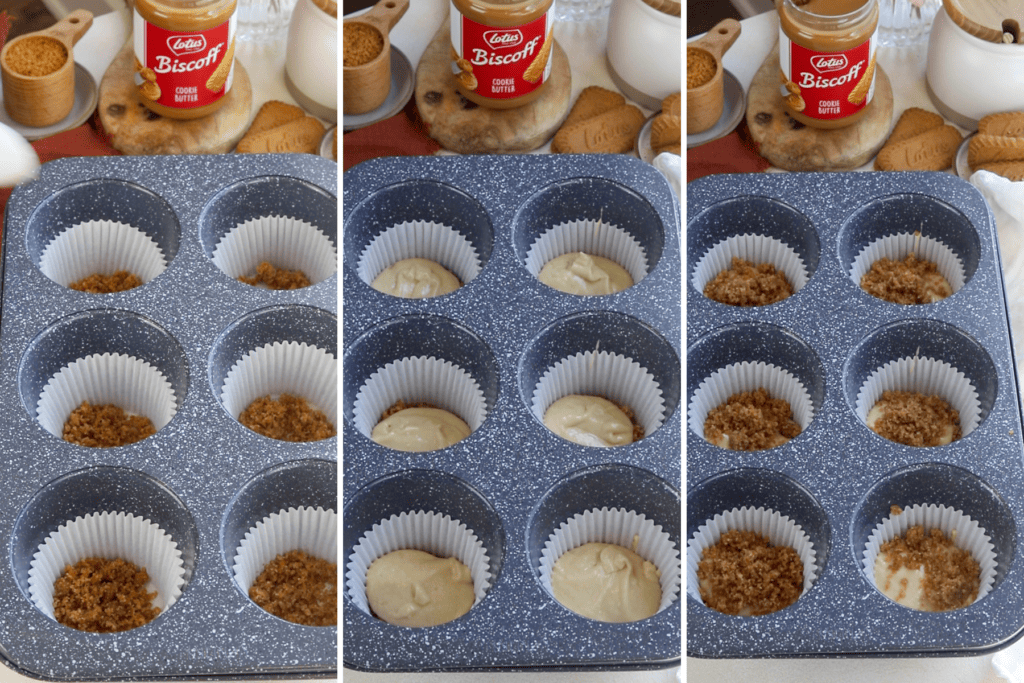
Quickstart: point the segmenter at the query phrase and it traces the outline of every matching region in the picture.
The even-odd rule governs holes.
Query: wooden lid
[[[660,12],[673,16],[681,17],[681,0],[643,0],[644,3]]]
[[[1019,29],[1024,27],[1024,4],[1017,0],[943,0],[944,7],[951,20],[968,33],[984,40],[999,43],[1005,42],[1004,35],[1008,30],[1020,40]]]
[[[312,0],[316,6],[331,16],[337,19],[338,11],[338,7],[337,0]]]

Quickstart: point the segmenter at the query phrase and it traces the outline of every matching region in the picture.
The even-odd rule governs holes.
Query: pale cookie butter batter
[[[408,627],[423,627],[439,625],[456,619],[469,611],[474,601],[474,589],[469,568],[454,557],[443,559],[419,550],[403,549],[385,554],[371,564],[366,573],[366,595],[372,612],[379,618],[391,624]]]
[[[393,449],[410,452],[421,452],[435,450],[447,447],[469,436],[471,429],[461,418],[445,410],[427,407],[412,407],[398,411],[378,423],[371,432],[371,439],[380,444]]]
[[[624,411],[606,399],[594,396],[570,394],[559,399],[550,405],[544,415],[543,422],[548,429],[563,438],[581,445],[595,447],[610,447],[628,444],[634,442],[634,425]]]
[[[661,602],[660,573],[653,563],[645,560],[633,551],[621,546],[602,543],[586,543],[563,554],[554,564],[551,575],[551,585],[554,596],[562,605],[583,616],[600,621],[618,623],[635,621],[648,618],[657,612]]]
[[[612,294],[632,286],[634,282],[628,271],[615,262],[600,256],[592,256],[582,252],[572,252],[552,259],[545,264],[538,275],[538,279],[545,285],[566,293],[587,296]]]
[[[373,288],[383,293],[403,298],[428,298],[450,293],[462,286],[456,276],[435,261],[421,258],[410,258],[398,261],[382,271],[370,284]]]

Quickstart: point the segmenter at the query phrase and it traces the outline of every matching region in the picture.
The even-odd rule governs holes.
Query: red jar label
[[[148,22],[135,11],[134,18],[134,45],[137,73],[135,81],[143,98],[173,109],[193,109],[211,104],[222,98],[230,89],[233,77],[235,17],[215,27],[206,30],[176,31],[165,29]]]
[[[553,40],[550,13],[546,13],[523,25],[507,27],[493,27],[478,23],[460,14],[452,3],[451,41],[455,56],[452,65],[453,73],[463,88],[486,98],[507,99],[524,96],[539,88],[549,77],[551,66],[550,56]]]
[[[871,36],[867,41],[849,50],[834,52],[815,51],[793,42],[780,29],[780,67],[786,79],[783,89],[783,96],[790,108],[810,118],[821,120],[836,120],[848,117],[864,109],[873,98],[875,65],[875,35]]]

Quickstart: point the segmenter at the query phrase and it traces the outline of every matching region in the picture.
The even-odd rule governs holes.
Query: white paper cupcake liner
[[[661,389],[651,373],[631,358],[602,351],[587,351],[560,360],[544,372],[534,390],[531,403],[531,411],[541,423],[549,406],[562,397],[573,394],[601,396],[613,402],[631,409],[638,424],[643,427],[645,436],[649,436],[661,426],[665,419],[665,404]]]
[[[321,411],[337,429],[337,370],[338,362],[334,355],[317,347],[298,342],[276,342],[250,351],[229,370],[222,386],[221,398],[226,410],[236,419],[256,399],[267,395],[277,400],[282,393],[304,398],[310,407]]]
[[[63,574],[66,566],[74,565],[84,558],[95,557],[111,560],[120,558],[147,570],[150,580],[145,589],[158,593],[152,604],[164,612],[181,596],[185,570],[180,550],[169,535],[152,522],[125,512],[95,512],[65,523],[47,537],[30,562],[28,581],[30,598],[39,610],[54,619],[53,603],[54,581]]]
[[[357,265],[357,273],[365,283],[370,284],[386,268],[401,260],[412,258],[423,258],[437,262],[458,277],[465,286],[481,272],[480,259],[471,242],[455,229],[439,223],[422,221],[408,221],[393,226],[375,237],[361,253]]]
[[[639,242],[625,230],[599,220],[578,220],[560,224],[539,235],[527,252],[525,263],[527,270],[536,277],[547,262],[568,253],[583,252],[589,255],[604,257],[622,266],[631,276],[635,285],[647,275],[649,269],[645,252]]]
[[[276,512],[264,518],[247,532],[236,550],[233,565],[234,578],[240,589],[247,595],[255,580],[263,571],[267,564],[280,555],[297,550],[331,563],[337,563],[337,514],[334,510],[319,508],[298,507]]]
[[[153,239],[140,230],[124,223],[109,221],[89,221],[67,228],[48,243],[41,254],[39,266],[42,273],[52,280],[67,288],[72,283],[94,274],[111,275],[120,270],[125,270],[139,277],[146,284],[167,269],[166,257]]]
[[[861,279],[875,262],[884,257],[895,261],[904,259],[912,252],[922,259],[935,263],[938,271],[947,281],[955,294],[965,283],[964,266],[957,254],[939,240],[924,236],[918,237],[913,233],[902,233],[882,237],[867,245],[858,253],[850,267],[850,275],[856,285],[860,287]]]
[[[981,422],[981,406],[979,397],[969,378],[946,362],[924,357],[907,357],[892,361],[877,369],[865,380],[858,393],[856,403],[856,415],[866,424],[867,414],[886,390],[918,392],[926,396],[936,395],[948,402],[952,408],[959,412],[962,435],[966,438]]]
[[[158,432],[174,417],[177,409],[176,396],[171,385],[160,371],[146,362],[129,355],[104,353],[87,356],[70,363],[53,376],[44,387],[37,404],[37,420],[48,432],[59,438],[63,436],[63,427],[71,412],[86,401],[93,405],[114,404],[130,415],[140,415],[149,419]]]
[[[776,238],[755,234],[744,234],[730,237],[716,244],[702,256],[695,267],[692,279],[694,288],[703,293],[706,286],[721,272],[732,268],[732,257],[739,257],[755,265],[770,263],[779,271],[783,273],[793,289],[794,293],[800,291],[806,284],[809,278],[806,266],[800,256],[793,248]]]
[[[249,220],[238,225],[223,236],[214,249],[212,256],[213,263],[230,278],[235,279],[243,276],[254,277],[259,264],[265,261],[280,269],[302,271],[313,285],[333,276],[337,269],[337,250],[329,238],[316,226],[298,219],[282,216],[266,216]]]
[[[710,411],[723,404],[734,394],[750,391],[763,387],[771,398],[780,398],[786,400],[792,409],[793,419],[801,427],[801,431],[806,430],[814,418],[814,407],[808,391],[796,377],[786,370],[764,362],[743,362],[730,365],[715,371],[699,385],[692,398],[688,412],[688,425],[694,433],[704,438],[704,426]]]
[[[365,591],[366,572],[375,559],[396,550],[407,549],[420,550],[441,558],[454,557],[469,568],[474,587],[474,606],[485,596],[490,587],[492,579],[487,551],[474,532],[465,525],[447,515],[419,510],[402,513],[381,521],[364,534],[354,546],[347,562],[346,571],[346,590],[356,606],[367,614],[371,614]]]
[[[888,541],[899,536],[904,536],[909,528],[922,524],[926,532],[937,527],[948,539],[955,530],[955,535],[952,539],[955,546],[970,553],[980,566],[980,583],[977,600],[981,599],[990,592],[994,584],[998,565],[994,547],[985,529],[961,511],[944,505],[929,504],[908,506],[900,515],[890,515],[879,523],[868,537],[862,557],[862,568],[868,581],[875,587],[874,565],[881,546]]]
[[[487,409],[485,397],[476,380],[467,372],[451,362],[433,357],[408,357],[389,363],[372,374],[358,391],[353,407],[353,419],[356,429],[369,438],[384,412],[400,400],[407,404],[426,403],[454,414],[462,419],[474,431],[479,428],[486,416]]]
[[[704,551],[718,543],[723,533],[732,530],[749,531],[767,537],[773,547],[791,547],[796,551],[804,567],[804,577],[802,594],[812,587],[817,578],[816,552],[810,538],[795,521],[771,509],[744,507],[726,511],[716,515],[699,527],[687,544],[687,593],[702,604],[697,573]]]
[[[551,593],[551,573],[556,562],[564,553],[587,543],[604,543],[617,545],[634,551],[638,555],[656,566],[660,575],[661,597],[658,612],[662,611],[675,601],[678,595],[681,577],[680,550],[660,526],[636,511],[607,507],[599,509],[595,508],[576,515],[560,524],[550,535],[541,551],[539,572],[542,585]]]

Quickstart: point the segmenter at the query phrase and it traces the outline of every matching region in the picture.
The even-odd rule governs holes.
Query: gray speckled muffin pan
[[[789,608],[761,617],[734,617],[715,612],[687,594],[688,655],[704,657],[975,655],[996,650],[1019,638],[1024,628],[1024,559],[1018,556],[1024,517],[1024,470],[1020,406],[994,222],[982,197],[973,187],[952,175],[937,173],[854,173],[721,176],[703,178],[688,185],[687,251],[687,407],[699,385],[714,371],[735,362],[760,360],[787,369],[803,382],[817,411],[805,432],[779,448],[745,453],[718,449],[687,427],[687,540],[710,517],[737,506],[768,507],[792,518],[810,536],[817,553],[817,582]],[[916,504],[943,504],[962,510],[989,532],[999,562],[993,592],[966,608],[943,613],[914,612],[882,596],[859,565],[867,537],[895,503],[905,507]],[[853,411],[857,393],[868,375],[886,362],[918,352],[953,364],[970,379],[978,393],[983,419],[976,431],[945,447],[916,448],[895,444],[871,432]],[[806,287],[782,302],[759,308],[730,307],[708,299],[692,285],[694,267],[703,254],[722,238],[747,232],[777,236],[802,255],[812,274]],[[921,229],[924,236],[939,238],[962,258],[967,277],[964,288],[936,304],[903,307],[869,296],[849,277],[849,267],[860,247],[880,236]]]
[[[299,444],[273,440],[246,429],[224,410],[218,392],[230,368],[248,351],[275,341],[306,342],[337,355],[337,277],[294,291],[269,291],[231,280],[212,263],[210,255],[221,235],[242,220],[279,211],[316,224],[337,246],[337,165],[310,155],[71,158],[44,164],[40,179],[15,190],[7,206],[3,237],[4,260],[0,352],[0,399],[5,407],[0,433],[5,501],[0,506],[0,544],[9,559],[0,575],[0,645],[5,663],[22,674],[45,679],[76,680],[166,678],[330,676],[337,671],[337,629],[300,626],[274,617],[249,600],[233,579],[234,553],[246,531],[267,515],[289,507],[306,506],[337,510],[337,438]],[[104,510],[128,512],[148,518],[169,534],[182,550],[186,581],[178,601],[146,626],[114,634],[85,633],[64,626],[44,615],[28,599],[27,573],[33,554],[49,533],[74,517]],[[154,435],[129,446],[100,449],[69,444],[45,431],[35,419],[35,405],[48,378],[77,357],[114,351],[142,358],[162,371],[176,393],[177,415]],[[38,256],[52,237],[72,225],[89,219],[120,220],[149,234],[170,260],[168,269],[141,288],[100,296],[67,289],[41,274]]]
[[[366,530],[391,515],[422,509],[450,515],[473,530],[487,549],[493,581],[488,594],[463,617],[439,626],[415,629],[390,625],[359,609],[347,594],[343,600],[343,655],[345,667],[373,671],[531,669],[640,669],[676,665],[680,658],[680,599],[649,619],[623,625],[588,620],[562,607],[540,583],[538,566],[544,541],[561,522],[592,507],[627,507],[654,519],[681,549],[680,480],[680,267],[678,202],[664,178],[653,168],[633,158],[618,156],[504,156],[488,157],[376,159],[357,166],[344,174],[343,353],[343,563]],[[528,402],[540,373],[565,356],[596,348],[632,357],[656,376],[667,404],[665,424],[634,444],[609,449],[582,447],[555,436],[529,411]],[[368,377],[384,364],[410,355],[443,357],[467,370],[479,384],[487,403],[487,419],[468,438],[448,448],[424,453],[404,453],[377,445],[355,428],[352,417],[355,396]],[[652,268],[644,279],[625,291],[605,297],[576,297],[547,288],[524,268],[525,254],[537,233],[569,219],[597,218],[602,207],[604,221],[630,231],[644,246]],[[407,219],[445,222],[473,242],[484,264],[479,276],[450,295],[420,300],[403,300],[374,291],[357,273],[358,257],[373,236]]]

